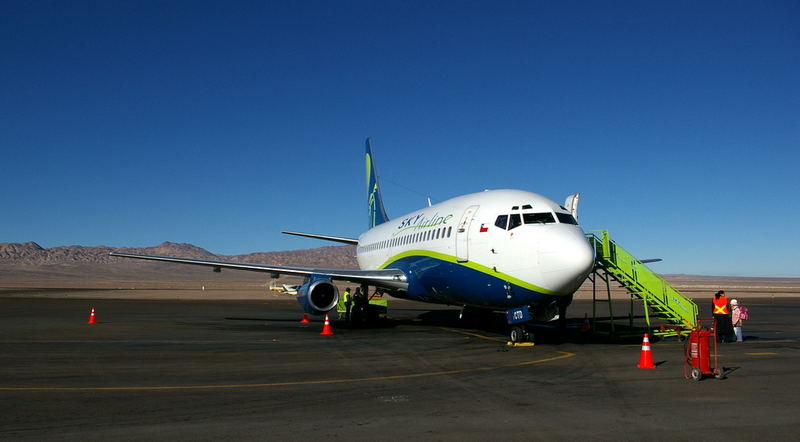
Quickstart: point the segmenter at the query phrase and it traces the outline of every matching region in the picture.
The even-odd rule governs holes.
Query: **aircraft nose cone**
[[[541,245],[539,252],[539,261],[542,268],[542,275],[546,280],[548,288],[559,293],[572,293],[578,289],[585,280],[594,265],[594,256],[592,248],[582,231],[578,229],[565,230],[557,234],[551,235],[550,239]]]

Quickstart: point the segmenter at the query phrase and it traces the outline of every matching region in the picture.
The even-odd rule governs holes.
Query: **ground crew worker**
[[[732,330],[730,314],[730,309],[728,305],[728,299],[724,295],[724,291],[720,289],[714,296],[712,300],[712,313],[714,318],[716,335],[717,342],[723,343],[729,341]]]
[[[353,308],[352,323],[359,325],[364,320],[364,316],[366,311],[366,297],[362,291],[360,287],[357,287],[353,295]]]
[[[349,322],[350,320],[350,315],[352,303],[352,297],[350,292],[351,288],[347,287],[344,292],[343,295],[345,310],[345,321]]]

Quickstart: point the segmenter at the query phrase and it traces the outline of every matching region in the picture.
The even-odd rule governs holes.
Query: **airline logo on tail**
[[[366,139],[366,150],[367,192],[368,204],[369,226],[370,229],[376,226],[384,223],[389,220],[385,210],[377,181],[377,176],[372,159],[371,144],[371,139]]]

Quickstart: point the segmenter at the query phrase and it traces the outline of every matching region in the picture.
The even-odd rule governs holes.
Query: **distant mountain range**
[[[114,250],[124,252],[142,254],[185,257],[190,258],[283,265],[294,265],[310,267],[341,268],[357,268],[354,246],[330,246],[310,249],[275,252],[260,252],[242,255],[218,255],[191,244],[166,242],[153,247],[139,248],[112,248],[104,246],[91,247],[81,246],[62,246],[50,248],[44,248],[34,242],[24,243],[0,243],[0,263],[30,266],[61,264],[114,264],[134,261],[129,259],[110,257],[109,253]]]

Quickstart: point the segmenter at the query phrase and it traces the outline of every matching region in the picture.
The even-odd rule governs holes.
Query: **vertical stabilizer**
[[[366,141],[366,177],[369,220],[369,228],[372,228],[385,222],[389,219],[386,213],[383,203],[379,187],[371,149],[371,141],[368,137]]]

